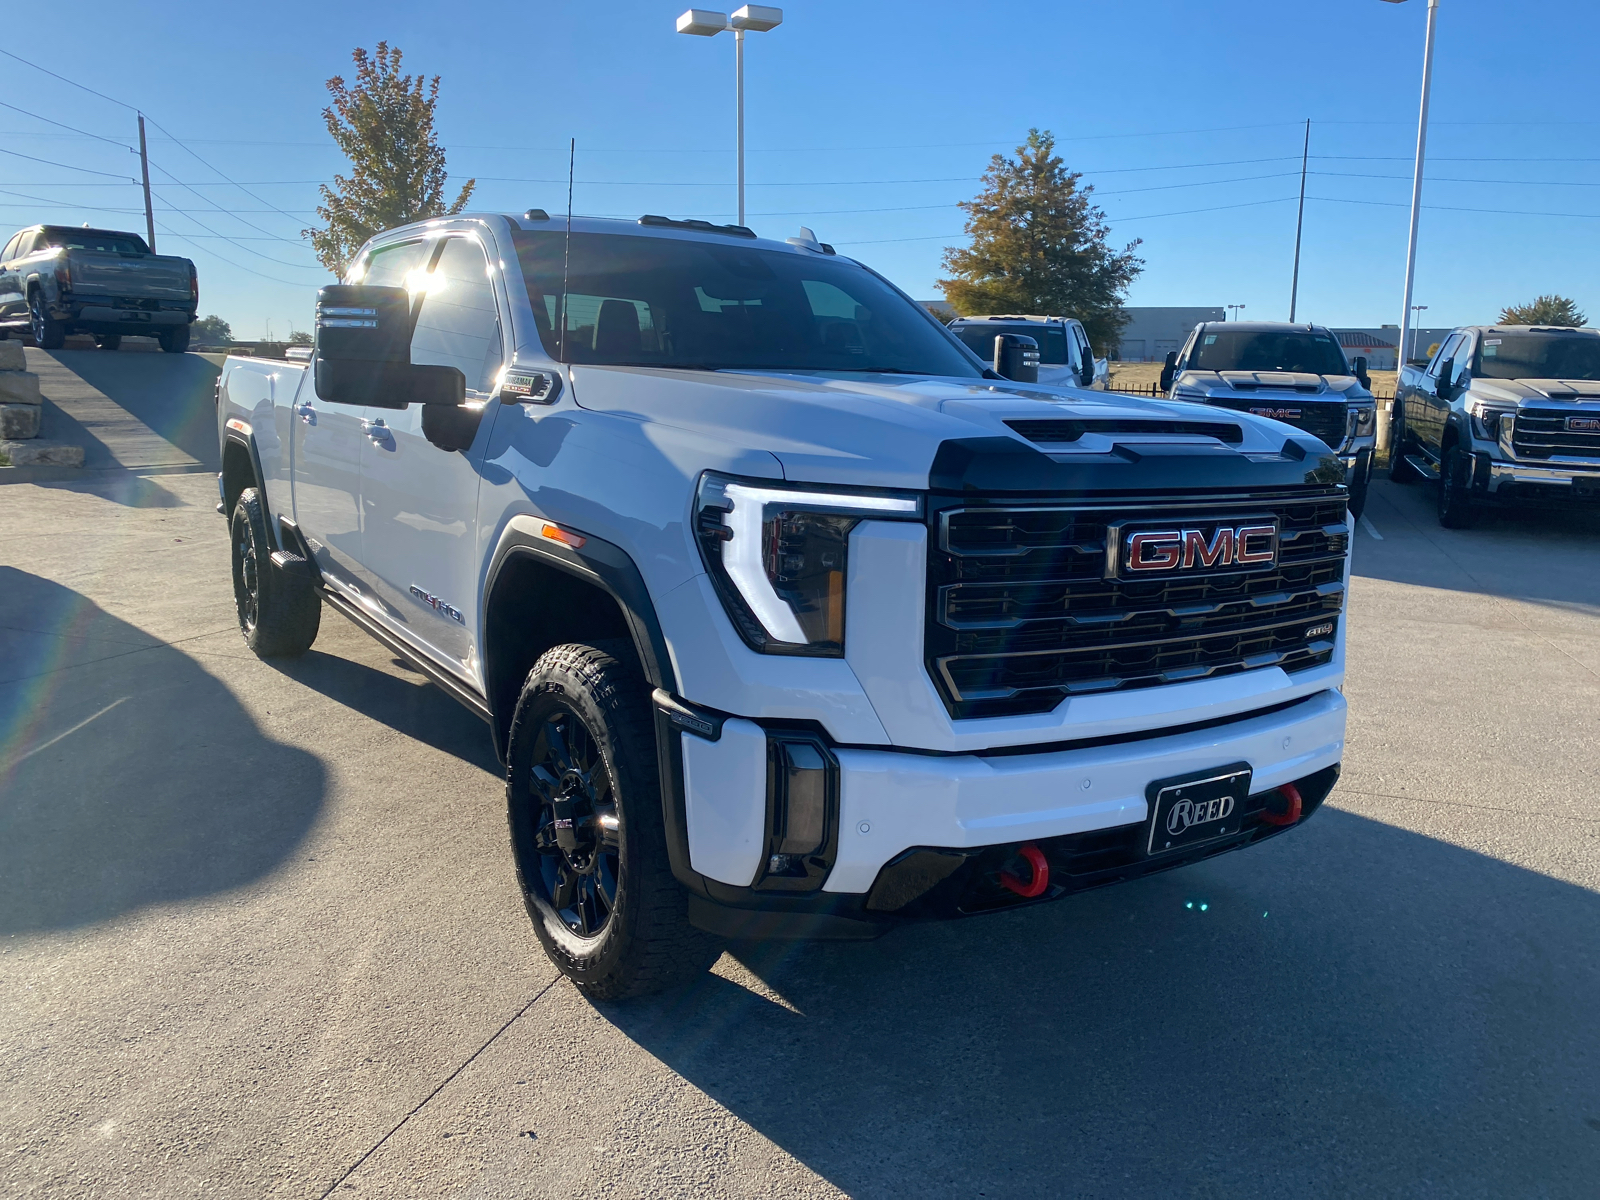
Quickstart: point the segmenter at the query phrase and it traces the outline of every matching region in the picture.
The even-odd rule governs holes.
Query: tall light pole
[[[1306,184],[1311,121],[1307,118],[1304,138],[1298,210],[1289,319],[1290,323],[1295,323],[1297,307],[1298,280],[1301,252],[1305,192]]]
[[[678,33],[712,37],[728,28],[734,32],[736,51],[736,157],[738,225],[745,225],[744,101],[744,36],[747,31],[758,32],[769,31],[782,23],[783,16],[781,8],[753,5],[746,5],[729,15],[710,10],[689,9],[677,18],[676,29]]]
[[[1409,355],[1407,361],[1416,357],[1416,337],[1419,332],[1420,318],[1417,318],[1417,325],[1414,325],[1411,330],[1411,346]],[[1413,313],[1419,313],[1428,309],[1429,305],[1409,305],[1409,311]]]
[[[1242,304],[1228,304],[1224,307],[1229,310],[1234,310],[1233,319],[1236,321],[1241,319],[1238,314],[1238,310],[1241,310],[1247,306]]]
[[[1407,352],[1406,348],[1411,327],[1412,298],[1428,120],[1436,18],[1438,0],[1428,0],[1420,106],[1410,219],[1400,342],[1400,360],[1397,371],[1405,366]],[[1388,449],[1390,420],[1387,410],[1380,419],[1376,441],[1379,449]],[[1406,0],[1385,0],[1391,3],[1404,3]]]

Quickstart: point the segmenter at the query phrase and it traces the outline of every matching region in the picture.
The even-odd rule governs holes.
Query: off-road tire
[[[122,341],[122,334],[105,334],[103,335],[94,335],[94,340],[97,348],[109,351],[118,351]]]
[[[673,877],[668,858],[648,687],[626,646],[566,644],[549,649],[533,666],[518,697],[508,742],[507,813],[518,885],[539,940],[551,961],[592,999],[615,1000],[661,991],[700,975],[719,957],[720,943],[688,922],[688,893]],[[551,753],[550,722],[564,731],[563,741],[578,758],[572,721],[580,722],[593,760],[588,795],[610,802],[578,803],[578,822],[595,830],[595,854],[601,853],[599,814],[616,817],[617,829],[604,849],[614,862],[612,906],[595,934],[584,937],[554,905],[549,874],[571,870],[572,856],[551,844],[554,809],[548,797],[556,789],[535,787],[535,756]]]
[[[311,647],[319,631],[322,603],[310,576],[296,576],[277,567],[271,560],[273,546],[268,536],[264,508],[257,490],[249,487],[238,497],[230,520],[232,576],[240,630],[248,647],[261,658],[300,657]]]
[[[31,329],[37,348],[49,350],[61,349],[64,345],[67,330],[65,324],[48,316],[41,292],[35,290],[29,297],[29,309]]]
[[[1372,470],[1370,458],[1358,461],[1360,476],[1349,485],[1347,506],[1351,519],[1359,521],[1363,513],[1369,495]]]
[[[1452,529],[1467,529],[1473,525],[1477,516],[1475,503],[1471,493],[1471,476],[1472,460],[1463,454],[1458,446],[1451,446],[1445,452],[1441,461],[1438,485],[1438,519],[1442,527]]]
[[[161,350],[168,353],[183,353],[187,351],[190,343],[190,327],[187,323],[162,330],[157,336]]]
[[[1397,406],[1391,415],[1389,442],[1390,449],[1389,453],[1388,476],[1392,482],[1404,484],[1412,481],[1415,476],[1413,469],[1406,461],[1404,455],[1405,450],[1403,409]]]

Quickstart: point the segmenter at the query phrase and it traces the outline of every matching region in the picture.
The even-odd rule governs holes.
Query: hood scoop
[[[1600,382],[1586,380],[1541,379],[1528,379],[1516,381],[1551,399],[1564,400],[1589,400],[1600,399]]]
[[[1175,436],[1196,436],[1213,438],[1223,443],[1237,445],[1243,442],[1243,431],[1237,423],[1193,421],[1170,419],[1117,418],[1113,419],[1057,419],[1009,420],[1004,423],[1014,432],[1029,441],[1041,445],[1056,445],[1077,442],[1085,433],[1112,436],[1127,435],[1146,437]]]
[[[1294,372],[1245,371],[1221,371],[1216,374],[1230,388],[1240,391],[1267,390],[1315,394],[1324,390],[1325,385],[1322,377],[1314,374]]]

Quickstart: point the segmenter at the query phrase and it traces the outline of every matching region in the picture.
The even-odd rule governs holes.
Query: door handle
[[[302,403],[294,409],[296,413],[305,424],[312,425],[316,425],[316,412],[310,403]]]
[[[393,436],[383,419],[363,421],[364,431],[367,437],[375,442],[388,442]]]

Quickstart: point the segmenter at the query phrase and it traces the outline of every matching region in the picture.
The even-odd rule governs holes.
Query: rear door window
[[[361,283],[373,286],[407,286],[407,276],[421,264],[426,243],[419,241],[378,248],[368,256],[366,268],[361,278]]]

